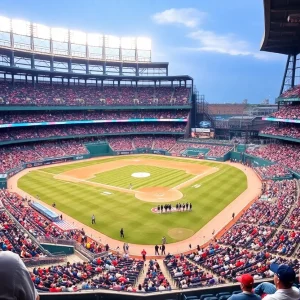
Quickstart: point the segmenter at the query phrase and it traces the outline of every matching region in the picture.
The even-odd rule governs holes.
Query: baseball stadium
[[[125,38],[101,34],[91,34],[67,28],[53,28],[30,21],[0,17],[0,257],[5,252],[14,252],[25,264],[33,286],[40,299],[166,299],[226,300],[241,292],[240,277],[249,274],[255,279],[255,286],[263,282],[274,282],[273,264],[286,265],[298,274],[300,270],[300,86],[298,73],[300,66],[300,3],[296,0],[264,0],[264,33],[260,51],[285,55],[287,59],[282,82],[275,104],[220,104],[208,103],[195,86],[193,77],[189,75],[169,75],[169,62],[153,62],[151,40],[143,37]],[[299,275],[292,282],[297,286]]]

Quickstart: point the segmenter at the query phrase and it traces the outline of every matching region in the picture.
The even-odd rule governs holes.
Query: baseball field
[[[168,243],[176,242],[188,238],[194,234],[242,193],[247,187],[247,179],[245,174],[240,170],[230,165],[204,161],[165,157],[150,155],[134,155],[105,158],[85,161],[33,170],[18,180],[18,187],[34,197],[38,196],[40,200],[51,205],[54,201],[59,210],[77,220],[112,238],[120,240],[120,229],[124,228],[125,237],[122,241],[139,244],[155,244],[160,242],[163,235],[167,237]],[[192,203],[192,211],[166,213],[162,214],[154,212],[157,205],[171,204],[174,206],[178,203]],[[91,225],[91,217],[93,213],[96,218],[96,224]]]

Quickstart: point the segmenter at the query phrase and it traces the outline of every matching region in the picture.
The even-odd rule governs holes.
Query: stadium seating
[[[93,111],[88,111],[72,112],[68,111],[58,112],[54,111],[50,113],[32,112],[28,113],[28,112],[19,114],[13,113],[9,114],[3,112],[0,116],[0,124],[23,123],[46,122],[76,121],[89,120],[111,120],[118,119],[116,120],[139,119],[151,118],[158,119],[178,119],[187,118],[188,114],[188,111],[174,110],[176,111],[165,110],[161,111],[136,111],[128,112],[124,111],[120,112],[111,112],[101,111],[97,112]]]
[[[279,164],[288,168],[294,171],[300,171],[300,148],[298,145],[272,144],[267,144],[269,145],[258,147],[252,148],[248,148],[246,151],[248,154],[262,158],[270,161],[279,163]]]
[[[114,123],[115,124],[100,124],[84,125],[60,126],[34,127],[23,129],[24,128],[7,129],[3,129],[0,132],[0,142],[3,141],[22,140],[43,138],[56,137],[64,137],[78,135],[78,136],[87,135],[92,135],[124,133],[146,132],[150,132],[179,133],[183,133],[185,130],[186,124],[176,123],[177,124],[162,123],[164,124],[158,123],[141,124],[139,123],[134,124],[122,123],[118,124]]]
[[[300,129],[296,127],[288,127],[278,128],[274,126],[270,127],[268,127],[260,131],[262,132],[259,133],[265,134],[277,136],[279,136],[293,138],[297,139],[300,138]]]
[[[283,119],[298,120],[300,117],[300,106],[298,105],[295,105],[291,106],[285,106],[279,109],[279,111],[275,112],[270,115],[270,117],[278,118],[279,119]]]
[[[193,149],[206,149],[209,151],[205,154],[212,157],[221,157],[223,156],[233,148],[230,146],[222,146],[218,145],[206,144],[204,140],[203,143],[185,143],[179,142],[174,145],[170,151],[171,154],[175,156],[182,156],[186,150],[190,148]]]
[[[142,105],[150,106],[173,105],[184,105],[188,104],[190,89],[182,87],[159,87],[155,88],[137,87],[120,87],[120,88],[109,86],[102,89],[92,86],[81,86],[51,85],[44,83],[37,84],[35,87],[22,83],[17,83],[13,86],[7,82],[0,82],[0,105],[6,105],[13,106],[17,105],[28,106],[93,106],[115,106],[119,105],[124,106],[137,106]]]
[[[290,89],[286,91],[280,95],[280,98],[299,98],[300,94],[300,86],[298,85],[299,86],[295,86],[295,87]]]
[[[285,167],[277,164],[274,164],[274,165],[258,167],[255,167],[254,169],[263,180],[279,178],[283,178],[287,176],[291,176],[291,172]]]

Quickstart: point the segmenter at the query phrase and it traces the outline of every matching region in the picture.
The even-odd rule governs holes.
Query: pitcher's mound
[[[146,188],[142,188],[135,193],[135,197],[140,200],[150,202],[156,202],[161,203],[168,202],[177,201],[183,197],[183,194],[179,191],[174,189],[170,189],[165,187],[144,187]]]
[[[168,235],[172,238],[176,240],[182,240],[186,239],[190,237],[194,234],[194,231],[190,229],[184,228],[173,228],[169,230],[168,231]]]

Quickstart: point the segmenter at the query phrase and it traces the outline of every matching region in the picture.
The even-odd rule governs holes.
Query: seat
[[[240,289],[239,291],[235,291],[231,294],[238,294],[243,292],[241,291]]]
[[[184,296],[184,300],[188,300],[197,299],[199,298],[196,296],[190,296],[182,295]]]
[[[227,300],[230,296],[231,298],[231,294],[227,295],[223,295],[217,298],[220,300]]]
[[[221,292],[217,294],[216,293],[216,297],[220,298],[221,296],[232,295],[228,292]]]
[[[202,296],[201,294],[200,300],[203,300],[205,298],[212,297],[216,296],[212,294],[203,294]]]

